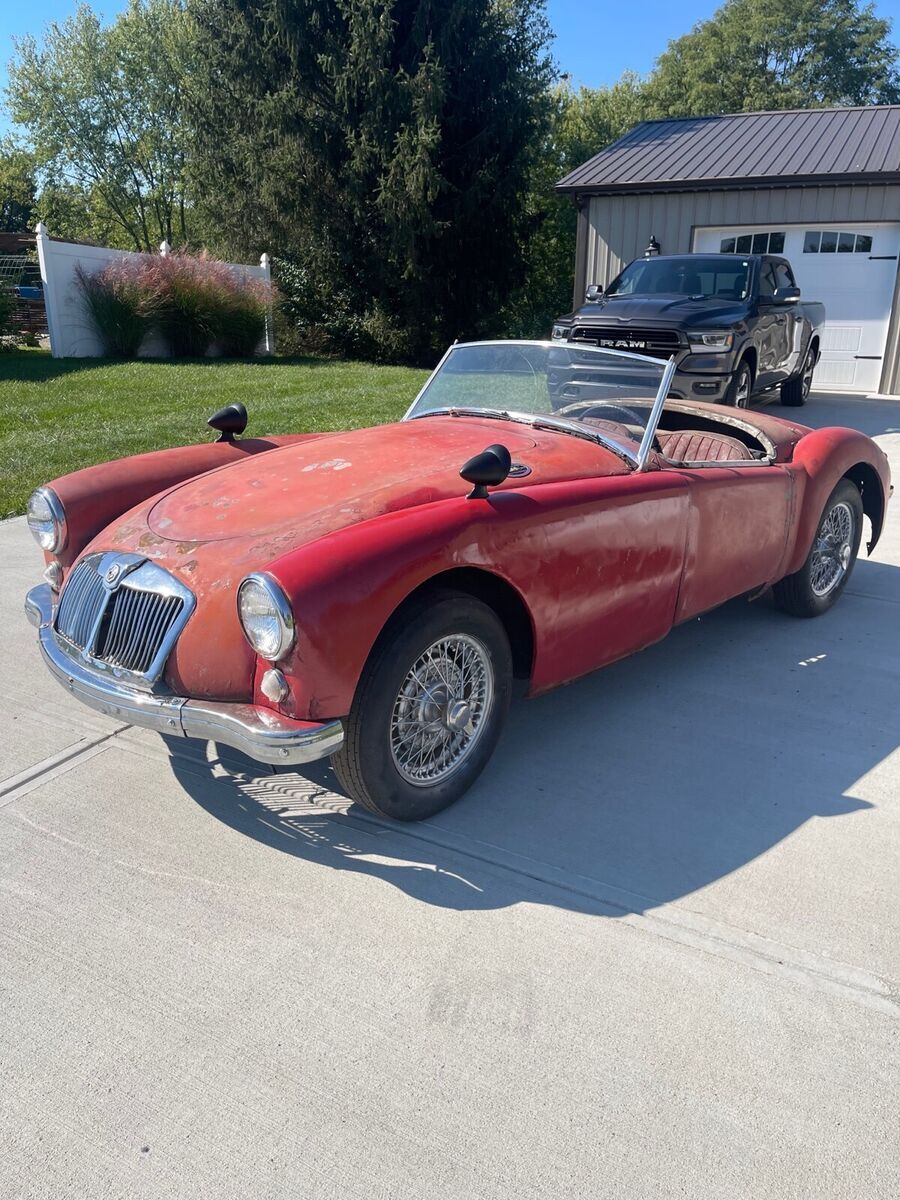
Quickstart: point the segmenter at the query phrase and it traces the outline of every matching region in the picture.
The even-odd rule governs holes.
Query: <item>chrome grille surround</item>
[[[61,650],[73,659],[135,687],[151,690],[160,678],[166,660],[195,607],[195,596],[186,586],[156,564],[139,555],[114,552],[88,554],[76,565],[62,591],[54,622],[54,636]]]

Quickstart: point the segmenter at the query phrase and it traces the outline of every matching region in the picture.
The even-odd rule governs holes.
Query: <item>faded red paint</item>
[[[761,430],[777,446],[776,466],[678,470],[655,458],[648,472],[635,475],[619,457],[591,443],[562,434],[470,416],[430,418],[351,433],[213,444],[137,457],[80,472],[52,483],[66,507],[71,539],[66,564],[85,549],[129,549],[156,560],[193,589],[198,605],[169,660],[165,678],[176,692],[199,698],[267,702],[257,690],[267,663],[257,661],[242,634],[235,607],[238,584],[251,571],[268,570],[292,600],[298,630],[296,647],[282,664],[291,692],[281,710],[295,718],[312,720],[346,715],[368,654],[385,624],[413,590],[444,572],[463,567],[494,574],[517,592],[530,616],[534,635],[533,694],[597,668],[663,637],[673,625],[732,596],[773,582],[803,563],[827,496],[842,475],[861,462],[873,467],[886,497],[889,486],[886,458],[870,439],[848,430],[812,431],[766,414],[740,413],[740,420]],[[496,440],[532,473],[510,478],[486,500],[468,501],[457,471],[464,460]],[[716,406],[681,404],[673,409],[722,418]]]

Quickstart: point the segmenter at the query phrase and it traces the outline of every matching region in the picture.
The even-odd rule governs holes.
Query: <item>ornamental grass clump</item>
[[[147,265],[144,272],[145,287],[154,297],[155,323],[175,358],[204,357],[218,334],[218,313],[221,307],[222,273],[228,271],[228,267],[203,257],[175,254],[157,258]]]
[[[223,287],[221,294],[222,305],[218,314],[218,341],[222,354],[227,357],[246,358],[254,355],[265,334],[267,317],[272,300],[272,290],[270,285],[262,280],[241,277],[232,271],[228,271],[230,278],[228,287]]]
[[[80,263],[75,272],[88,314],[107,355],[120,358],[135,358],[145,336],[152,327],[154,318],[154,296],[148,292],[144,278],[147,264],[155,261],[148,254],[137,257],[111,259],[99,271],[87,272]]]
[[[134,357],[146,333],[160,334],[174,358],[200,358],[214,349],[228,357],[252,357],[264,335],[273,291],[268,283],[244,275],[240,270],[204,255],[173,254],[164,256],[143,255],[114,260],[92,275],[78,268],[78,280],[94,324],[108,353],[121,357]]]

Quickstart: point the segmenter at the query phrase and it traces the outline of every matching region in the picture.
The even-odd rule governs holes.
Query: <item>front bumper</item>
[[[26,596],[25,609],[29,621],[38,629],[39,644],[44,661],[51,673],[74,697],[91,708],[134,725],[149,728],[162,734],[215,741],[235,748],[261,763],[288,765],[308,763],[333,754],[343,743],[343,727],[339,720],[322,723],[293,720],[261,706],[239,703],[220,703],[134,690],[77,663],[59,648],[52,630],[53,594],[47,584],[33,587]]]

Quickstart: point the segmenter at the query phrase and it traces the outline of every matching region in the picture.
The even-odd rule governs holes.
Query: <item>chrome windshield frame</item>
[[[551,413],[525,413],[501,409],[449,406],[415,414],[414,410],[449,357],[456,350],[471,347],[502,346],[523,346],[551,349],[569,348],[572,343],[548,340],[508,339],[489,339],[484,341],[455,342],[448,348],[419,391],[403,417],[403,422],[436,415],[467,416],[482,416],[554,429],[591,441],[613,452],[637,472],[645,470],[662,412],[675,371],[675,357],[671,357],[664,364],[662,359],[655,360],[664,369],[637,454],[630,448],[606,434],[596,430],[579,427],[577,423]],[[618,350],[577,345],[579,351],[598,349],[598,353],[647,364],[649,356]]]

